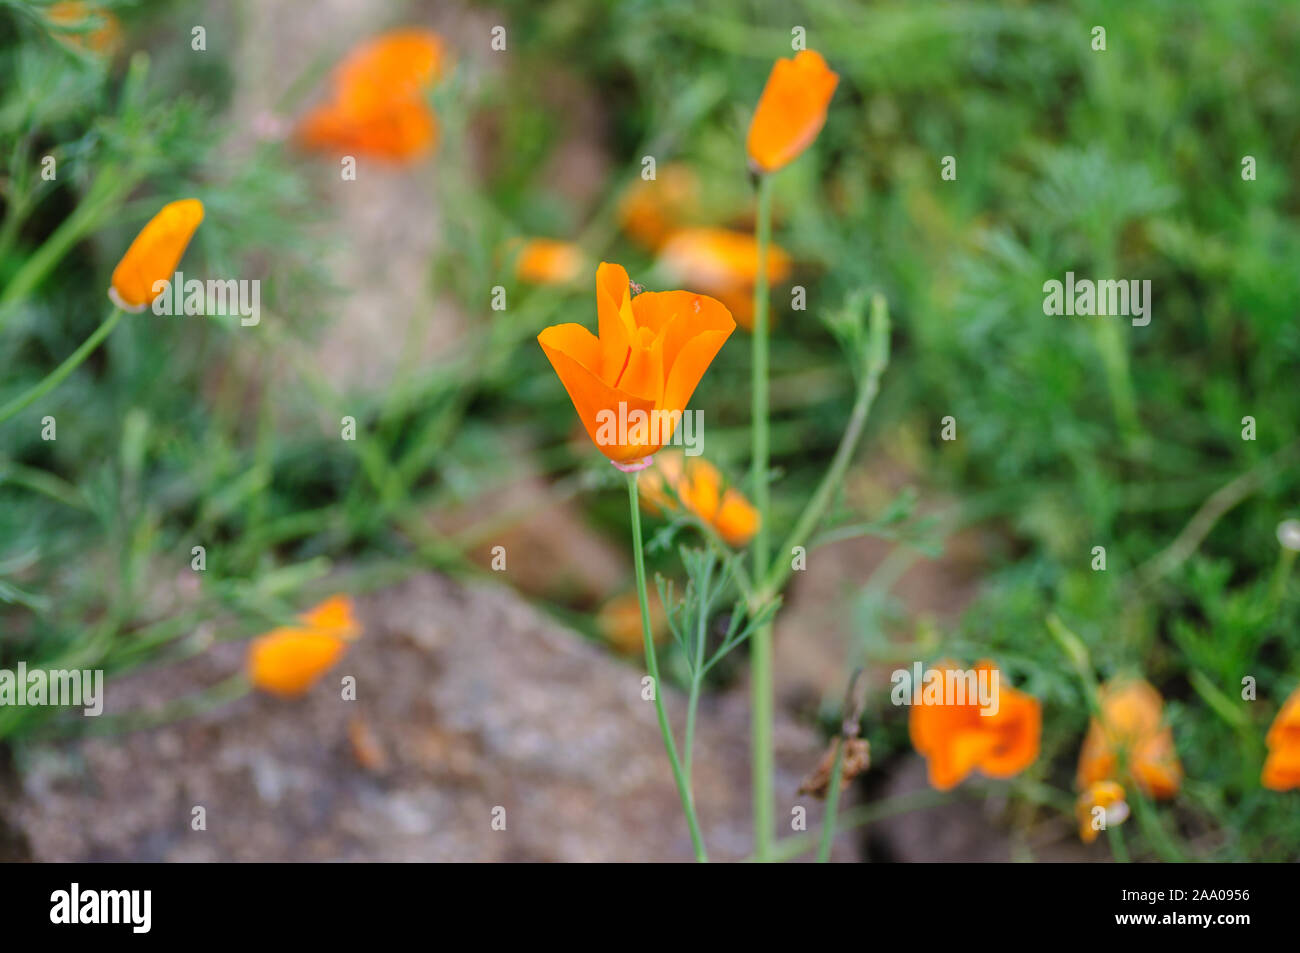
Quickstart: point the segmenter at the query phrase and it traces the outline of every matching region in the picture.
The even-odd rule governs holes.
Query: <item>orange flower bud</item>
[[[127,311],[140,312],[162,292],[154,287],[158,281],[170,281],[195,231],[204,218],[204,206],[199,200],[190,198],[172,202],[164,206],[141,230],[113,271],[108,295],[117,306]]]
[[[283,697],[296,697],[306,692],[343,655],[348,642],[360,634],[360,628],[354,617],[352,601],[346,596],[336,594],[299,617],[301,625],[277,628],[254,640],[250,645],[247,657],[247,671],[252,684],[263,691]]]
[[[1145,794],[1156,799],[1169,799],[1179,790],[1182,777],[1182,769],[1174,747],[1172,729],[1162,723],[1163,700],[1155,688],[1143,679],[1122,679],[1106,684],[1100,690],[1101,720],[1093,718],[1080,753],[1077,782],[1081,790],[1099,781],[1132,779]]]
[[[641,477],[640,498],[648,512],[675,511],[681,506],[708,524],[732,547],[746,546],[757,532],[761,521],[759,512],[738,489],[725,485],[722,475],[712,464],[700,457],[686,457],[681,451],[664,452],[656,461],[656,466]]]
[[[828,105],[838,83],[838,75],[829,69],[821,54],[805,49],[790,59],[779,59],[772,69],[750,126],[747,141],[747,150],[752,165],[761,173],[775,172],[795,159],[813,142],[825,123]]]
[[[537,338],[569,395],[586,430],[603,454],[617,464],[632,464],[658,451],[669,439],[705,371],[736,326],[728,310],[715,299],[685,291],[648,292],[632,296],[628,274],[621,265],[603,263],[597,268],[596,285],[599,336],[577,323],[549,326]]]
[[[1076,803],[1076,815],[1079,825],[1080,838],[1086,843],[1094,843],[1101,829],[1094,825],[1094,811],[1098,806],[1104,810],[1106,828],[1120,824],[1129,816],[1129,809],[1125,799],[1125,792],[1122,786],[1113,781],[1106,780],[1093,783],[1081,793]]]

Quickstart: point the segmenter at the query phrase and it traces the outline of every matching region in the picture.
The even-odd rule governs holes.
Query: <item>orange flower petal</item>
[[[618,463],[628,463],[657,452],[672,435],[671,417],[651,417],[651,411],[683,412],[699,381],[736,324],[723,306],[711,298],[682,292],[632,296],[626,270],[617,264],[601,263],[597,270],[596,291],[599,335],[596,339],[568,324],[545,329],[537,338],[566,389],[588,434],[607,457]],[[647,425],[644,444],[634,429]]]
[[[295,697],[307,691],[345,652],[348,640],[360,634],[360,628],[353,616],[352,601],[344,596],[333,596],[299,617],[300,625],[280,627],[250,642],[246,664],[249,679],[256,688],[283,697]]]
[[[752,120],[747,139],[747,151],[753,165],[761,172],[773,172],[783,167],[803,152],[814,140],[825,122],[828,105],[838,83],[838,75],[829,69],[824,59],[816,51],[804,50],[791,59],[779,59],[772,69]]]
[[[116,305],[128,311],[141,311],[162,292],[153,290],[156,282],[171,280],[191,238],[204,216],[204,205],[197,199],[184,199],[167,204],[143,227],[113,271],[109,295]]]
[[[580,249],[572,243],[550,239],[535,238],[527,241],[519,251],[515,265],[516,274],[522,281],[542,285],[561,285],[570,283],[578,276],[582,268],[584,257]]]

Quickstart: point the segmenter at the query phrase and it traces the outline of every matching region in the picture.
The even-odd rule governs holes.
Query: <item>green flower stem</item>
[[[688,789],[692,787],[693,767],[693,756],[697,711],[703,683],[708,614],[711,601],[710,585],[713,571],[713,565],[711,561],[707,567],[700,593],[701,604],[696,628],[689,698],[683,749],[684,771]]]
[[[880,379],[888,363],[889,322],[887,310],[882,303],[873,307],[871,345],[867,361],[867,372],[862,378],[848,424],[842,436],[831,464],[782,547],[782,554],[789,554],[795,546],[806,546],[840,484],[856,449],[879,387]],[[761,606],[776,595],[793,569],[789,559],[783,559],[770,566],[756,594],[756,605]]]
[[[841,735],[837,740],[836,752],[826,797],[826,808],[821,839],[817,857],[819,863],[828,863],[835,833],[846,739]]]
[[[120,308],[114,307],[109,315],[78,349],[37,384],[0,408],[0,423],[4,422],[43,396],[59,384],[91,354],[115,327],[125,313]]]
[[[647,670],[653,682],[654,699],[659,726],[688,825],[696,860],[707,863],[707,857],[697,818],[690,787],[684,774],[662,699],[662,689],[649,614],[643,551],[643,543],[638,501],[637,473],[628,473],[627,478],[637,589],[641,612]]]
[[[760,524],[753,543],[755,579],[762,579],[767,572],[770,560],[771,522],[769,475],[769,358],[768,353],[769,295],[767,265],[771,228],[771,175],[761,175],[758,183],[757,244],[758,261],[754,292],[754,319],[752,333],[752,448],[751,481]],[[772,725],[773,715],[772,629],[770,623],[759,627],[751,637],[751,756],[755,856],[758,861],[767,861],[771,852],[774,818]]]

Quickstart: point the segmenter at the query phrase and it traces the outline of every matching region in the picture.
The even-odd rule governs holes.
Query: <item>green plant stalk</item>
[[[872,336],[873,343],[866,374],[862,379],[850,418],[830,466],[782,547],[782,553],[790,552],[796,546],[806,546],[840,484],[855,451],[879,388],[880,379],[888,363],[888,316],[882,309]],[[766,576],[755,595],[757,605],[762,605],[777,593],[792,570],[790,560],[779,560],[766,571]]]
[[[697,710],[702,687],[704,671],[704,652],[707,629],[707,621],[712,599],[710,587],[712,576],[712,563],[710,563],[705,574],[705,578],[699,594],[700,606],[697,624],[695,645],[683,749],[684,771],[688,789],[692,786],[693,772],[693,755]]]
[[[832,845],[834,840],[843,767],[845,739],[842,735],[837,738],[836,752],[826,797],[826,810],[817,858],[817,863],[825,863],[829,861]]]
[[[629,499],[637,588],[641,614],[647,670],[652,680],[657,719],[688,825],[696,860],[700,862],[708,862],[690,788],[685,777],[663,703],[659,672],[649,615],[636,473],[626,474]]]
[[[91,354],[115,327],[125,313],[120,308],[114,307],[109,315],[78,349],[32,388],[12,400],[0,408],[0,423],[4,422],[43,396],[59,384]]]
[[[754,577],[760,579],[767,574],[770,557],[769,419],[768,345],[769,301],[767,261],[771,229],[771,176],[764,174],[758,179],[757,246],[758,261],[754,292],[754,319],[752,333],[752,449],[751,480],[760,522],[754,541]],[[751,757],[755,857],[765,862],[770,854],[774,831],[773,758],[773,709],[772,626],[769,622],[754,632],[751,638]]]

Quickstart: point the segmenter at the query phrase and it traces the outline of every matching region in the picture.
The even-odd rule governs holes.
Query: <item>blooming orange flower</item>
[[[647,292],[633,296],[626,270],[618,264],[602,263],[595,274],[599,336],[577,323],[549,326],[537,338],[569,395],[586,430],[603,454],[617,465],[635,464],[659,450],[669,439],[705,371],[736,326],[728,310],[715,299],[685,291]]]
[[[659,168],[655,179],[647,180],[638,179],[626,192],[620,202],[618,212],[621,226],[626,233],[645,248],[657,250],[673,231],[685,224],[697,205],[700,187],[698,179],[691,168],[681,163],[669,163]]]
[[[247,668],[251,684],[264,691],[283,697],[293,697],[303,694],[342,656],[348,642],[360,634],[360,627],[355,619],[351,598],[336,594],[300,616],[300,625],[279,627],[254,640],[250,645],[247,658]]]
[[[760,514],[738,489],[725,485],[722,475],[713,465],[700,457],[687,457],[680,451],[664,452],[657,460],[657,465],[641,479],[640,499],[647,510],[653,513],[676,510],[682,506],[708,524],[731,546],[743,547],[754,537],[760,525]]]
[[[516,275],[524,282],[542,285],[557,285],[568,284],[577,278],[583,267],[584,259],[582,251],[573,243],[549,239],[537,238],[526,241],[519,250],[515,263]]]
[[[1080,837],[1086,844],[1095,841],[1100,831],[1094,824],[1093,810],[1098,807],[1103,808],[1106,827],[1120,824],[1130,815],[1123,787],[1114,781],[1106,780],[1096,782],[1088,786],[1080,795],[1076,803],[1076,816],[1078,820]]]
[[[751,163],[760,172],[769,173],[780,169],[796,158],[813,142],[825,123],[828,106],[838,83],[838,75],[829,69],[823,57],[814,51],[804,49],[791,59],[779,59],[772,69],[760,99],[748,132],[747,149]]]
[[[752,295],[758,272],[758,245],[753,234],[722,228],[700,227],[681,229],[672,234],[662,248],[660,261],[673,278],[712,295],[726,304],[736,321],[747,329],[752,329],[753,310]],[[775,284],[787,280],[791,271],[790,256],[777,245],[769,245],[767,259],[767,275],[769,283]]]
[[[380,35],[358,46],[348,55],[335,73],[332,99],[309,112],[299,123],[296,136],[306,148],[369,155],[395,161],[410,161],[430,151],[436,145],[438,130],[436,118],[424,97],[443,72],[446,57],[442,39],[430,30],[402,29]]]
[[[991,661],[983,660],[976,664],[975,672],[999,673],[995,713],[983,715],[978,699],[971,699],[965,704],[913,704],[909,714],[909,732],[914,747],[927,761],[929,782],[938,790],[949,790],[977,769],[992,778],[1010,778],[1035,762],[1039,754],[1041,731],[1041,704],[1033,696],[1003,684],[999,670]],[[955,663],[944,659],[930,669],[945,672],[959,670]]]
[[[111,300],[125,311],[140,312],[162,292],[153,288],[158,281],[170,281],[195,231],[204,218],[203,202],[191,198],[168,203],[143,227],[113,271],[108,294]]]
[[[1276,717],[1266,737],[1268,754],[1261,776],[1261,783],[1270,790],[1283,791],[1300,787],[1300,688],[1297,688],[1288,699]]]
[[[1144,793],[1156,799],[1171,798],[1181,785],[1182,769],[1174,747],[1172,728],[1162,724],[1163,699],[1155,688],[1143,679],[1126,678],[1107,683],[1098,691],[1102,718],[1092,720],[1080,754],[1077,779],[1078,787],[1083,791],[1096,782],[1111,780],[1123,782],[1131,778]]]
[[[98,25],[84,32],[59,31],[55,35],[60,41],[101,54],[113,54],[121,44],[122,32],[120,21],[112,13],[101,8],[97,5],[76,0],[63,0],[50,6],[45,15],[50,22],[58,26],[68,28],[93,25],[85,21],[98,20]]]

